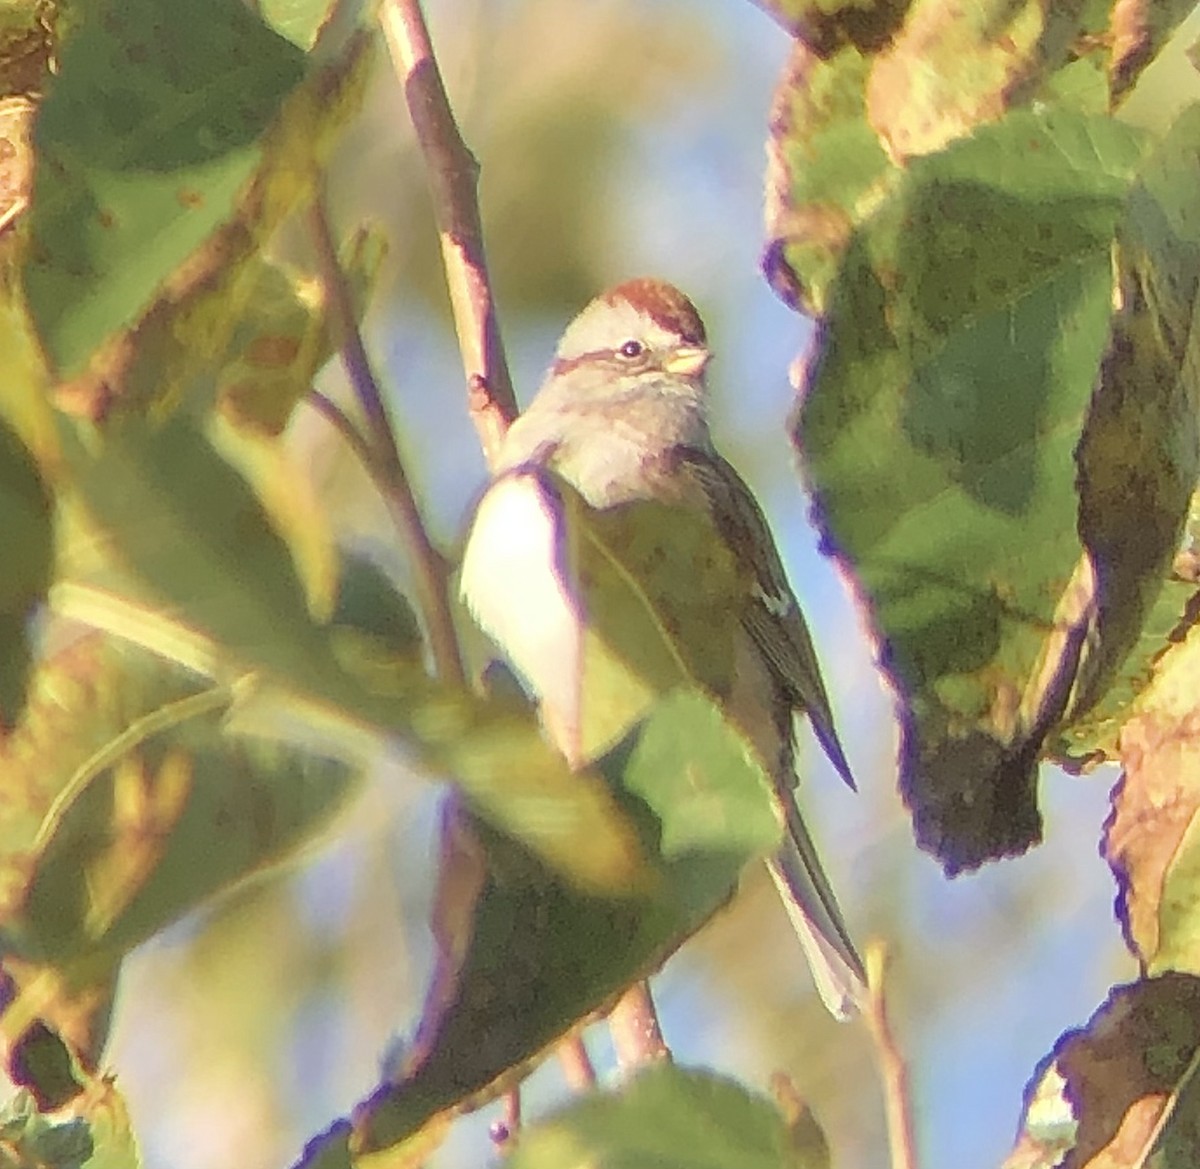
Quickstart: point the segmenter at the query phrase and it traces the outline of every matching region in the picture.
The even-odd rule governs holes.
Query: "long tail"
[[[781,793],[786,811],[787,833],[780,851],[766,863],[809,963],[815,983],[825,1005],[835,1018],[843,1020],[853,1015],[865,1000],[867,988],[864,968],[852,942],[813,843],[790,793]]]

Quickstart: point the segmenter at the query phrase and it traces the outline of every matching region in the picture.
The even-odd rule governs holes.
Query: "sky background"
[[[804,733],[800,794],[855,936],[884,938],[892,950],[893,1024],[910,1065],[922,1165],[997,1166],[1012,1143],[1026,1081],[1062,1032],[1085,1022],[1113,984],[1135,975],[1112,916],[1113,882],[1096,850],[1114,770],[1080,779],[1042,770],[1046,843],[1029,855],[950,882],[916,847],[895,787],[895,731],[890,702],[872,666],[872,649],[842,581],[816,550],[784,425],[793,399],[786,372],[809,328],[761,280],[763,140],[771,96],[789,40],[761,11],[740,0],[443,0],[428,7],[452,102],[484,169],[480,193],[513,374],[523,401],[537,385],[563,325],[592,293],[621,278],[655,273],[682,285],[702,309],[717,357],[711,375],[717,440],[761,498],[817,644],[860,793],[848,793]],[[414,1028],[430,960],[426,921],[435,849],[438,792],[395,763],[374,776],[364,796],[286,876],[261,880],[144,947],[129,960],[111,1048],[150,1169],[281,1166],[375,1085],[384,1051]],[[773,1069],[789,1073],[825,1128],[840,1169],[874,1168],[887,1162],[878,1080],[863,1026],[834,1024],[819,1006],[800,953],[765,877],[753,872],[736,901],[669,962],[655,984],[666,1035],[679,1062],[715,1067],[763,1090]],[[346,230],[365,216],[382,221],[394,243],[388,273],[373,304],[368,332],[433,531],[453,547],[485,470],[467,414],[420,170],[395,83],[384,71],[333,172],[334,208]],[[369,550],[402,579],[405,566],[366,483],[316,416],[300,414],[293,435],[299,457],[309,460],[349,544]],[[487,1164],[489,1112],[458,1125],[432,1164],[447,1169]],[[528,1115],[567,1095],[553,1063],[530,1081]],[[588,1037],[602,1073],[613,1063],[602,1027]],[[341,373],[331,368],[323,385],[338,394]],[[1151,120],[1162,112],[1151,103],[1136,116]]]

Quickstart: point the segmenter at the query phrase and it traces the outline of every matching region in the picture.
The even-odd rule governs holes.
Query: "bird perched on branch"
[[[588,620],[573,584],[565,576],[555,516],[531,522],[527,479],[548,470],[566,482],[599,514],[646,501],[666,505],[681,531],[689,519],[706,522],[737,572],[728,612],[705,613],[712,634],[727,634],[731,652],[726,682],[714,696],[758,753],[785,810],[784,845],[767,864],[813,971],[821,997],[835,1016],[846,1017],[864,997],[864,973],[814,846],[794,801],[794,713],[805,711],[824,750],[842,777],[852,784],[810,637],[761,509],[744,481],[715,448],[709,429],[705,372],[711,356],[703,323],[691,301],[670,283],[636,278],[589,302],[563,333],[553,364],[530,407],[509,429],[473,521],[464,554],[461,593],[483,629],[496,641],[538,700],[548,732],[574,765],[590,761],[581,746],[580,623]],[[657,560],[670,552],[673,524],[659,523],[650,552]],[[686,569],[671,580],[673,593],[693,587]]]

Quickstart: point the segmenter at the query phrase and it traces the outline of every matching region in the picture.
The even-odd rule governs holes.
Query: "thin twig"
[[[502,1097],[504,1112],[503,1118],[494,1122],[489,1128],[489,1137],[499,1153],[506,1154],[512,1150],[516,1142],[521,1124],[521,1099],[519,1085],[505,1092]]]
[[[670,1058],[670,1052],[663,1036],[647,982],[637,982],[626,991],[611,1013],[609,1023],[619,1066],[624,1071],[628,1072],[645,1065]]]
[[[367,421],[366,440],[387,486],[383,496],[412,560],[420,610],[425,624],[436,671],[443,680],[462,684],[466,678],[447,596],[448,574],[447,564],[428,536],[395,439],[395,435],[356,320],[351,294],[338,258],[336,246],[324,206],[323,192],[318,191],[310,206],[309,223],[331,315],[340,342],[343,364]]]
[[[573,1091],[582,1094],[596,1087],[597,1077],[595,1069],[588,1052],[581,1032],[575,1032],[560,1042],[556,1051],[567,1084]]]
[[[419,0],[384,0],[379,16],[393,66],[402,83],[410,115],[424,158],[440,239],[449,292],[468,387],[469,407],[487,460],[493,462],[506,429],[516,415],[517,408],[494,309],[477,198],[478,163],[465,144],[449,104]]]
[[[312,387],[303,400],[324,417],[338,432],[362,465],[364,470],[382,491],[381,472],[377,462],[373,448],[341,407],[320,391]]]
[[[869,945],[866,956],[869,993],[865,1020],[872,1038],[884,1094],[892,1169],[917,1169],[910,1090],[907,1066],[893,1035],[888,1017],[885,988],[886,952],[882,944],[876,942]]]

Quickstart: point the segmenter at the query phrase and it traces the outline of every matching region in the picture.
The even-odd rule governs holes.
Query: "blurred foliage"
[[[667,626],[705,626],[706,613],[674,608],[670,575],[621,594],[639,532],[608,516],[590,572],[613,622],[592,663],[605,678],[600,766],[575,776],[547,749],[523,703],[434,684],[422,658],[422,624],[388,570],[340,546],[354,519],[330,506],[303,446],[322,419],[299,408],[339,339],[304,235],[319,175],[352,225],[341,251],[359,316],[389,276],[412,319],[444,302],[425,193],[367,3],[344,1],[11,0],[0,8],[0,520],[6,551],[0,590],[0,1041],[15,1093],[0,1120],[0,1162],[97,1168],[139,1164],[120,1071],[150,1165],[276,1164],[356,1098],[365,1104],[304,1154],[304,1164],[349,1164],[360,1151],[420,1157],[635,975],[651,971],[731,897],[743,866],[775,842],[779,811],[703,689],[720,689],[729,656],[716,636],[683,679],[654,637]],[[1104,843],[1128,940],[1151,977],[1117,990],[1081,1033],[1065,1036],[1040,1071],[1014,1164],[1129,1164],[1152,1144],[1161,1164],[1193,1164],[1195,909],[1191,780],[1195,583],[1183,538],[1196,471],[1196,114],[1156,100],[1155,57],[1183,59],[1171,35],[1191,5],[1095,0],[1050,4],[763,2],[793,39],[768,124],[767,275],[788,301],[822,315],[795,425],[823,539],[849,578],[901,706],[901,781],[922,841],[952,870],[1025,846],[1041,831],[1033,766],[1045,754],[1124,763]],[[682,131],[700,148],[663,205],[677,216],[705,184],[716,109],[748,71],[733,22],[698,5],[461,0],[430,13],[456,111],[483,165],[481,194],[497,290],[509,320],[563,313],[606,283],[647,192],[631,158]],[[743,914],[719,918],[664,976],[720,988],[722,1008],[696,1011],[682,1037],[725,1065],[770,1050],[804,1077],[771,1102],[709,1072],[662,1066],[551,1115],[519,1145],[515,1164],[764,1164],[881,1163],[881,1109],[863,1087],[868,1047],[794,999],[790,937],[752,883]],[[1033,914],[1070,917],[1075,885],[1038,857],[1017,896],[968,924],[957,968],[934,922],[900,963],[898,999],[914,1026],[931,1000],[1016,1031],[988,996]],[[896,809],[842,860],[891,933],[918,884],[873,844],[900,822]],[[443,817],[441,886],[429,890],[430,823],[396,774],[460,781]],[[413,385],[446,434],[462,420],[460,393]],[[457,448],[448,436],[419,454],[452,478]],[[710,564],[701,610],[718,607],[728,566]],[[380,1069],[378,1054],[398,1026],[412,1032]]]
[[[604,1169],[651,1164],[667,1169],[736,1169],[829,1169],[830,1155],[821,1138],[810,1140],[802,1122],[785,1125],[783,1118],[767,1101],[747,1093],[740,1085],[707,1073],[665,1064],[640,1070],[620,1093],[598,1094],[574,1104],[522,1133],[519,1146],[510,1161],[515,1169],[571,1169],[586,1166]]]

